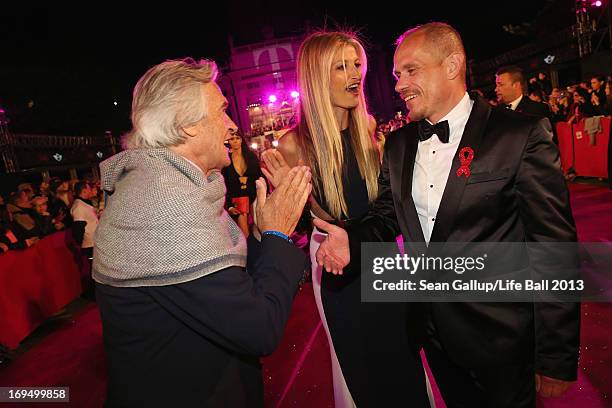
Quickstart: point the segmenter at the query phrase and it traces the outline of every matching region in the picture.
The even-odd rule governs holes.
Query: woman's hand
[[[289,171],[272,194],[266,197],[267,189],[265,180],[262,178],[256,181],[257,191],[256,222],[257,228],[262,232],[272,230],[280,232],[288,236],[292,234],[298,222],[304,207],[312,188],[311,183],[311,176],[309,168],[304,166],[297,166]]]
[[[265,165],[266,166],[261,168],[263,173],[271,184],[273,188],[277,188],[290,171],[291,167],[287,163],[282,154],[276,149],[268,149],[262,153],[262,159]]]

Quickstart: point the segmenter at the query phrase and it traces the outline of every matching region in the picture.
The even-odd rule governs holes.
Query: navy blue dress
[[[361,303],[361,286],[360,271],[350,271],[355,268],[360,268],[360,260],[352,259],[342,276],[323,272],[321,284],[321,296],[327,322],[338,359],[347,385],[357,407],[363,408],[389,406],[429,407],[425,384],[425,380],[419,354],[419,347],[410,341],[407,330],[407,311],[405,303]],[[359,219],[367,214],[369,207],[367,187],[365,180],[361,176],[351,141],[349,129],[342,131],[344,158],[342,179],[345,201],[348,207],[348,219],[343,220],[348,227],[353,223],[359,223]],[[329,213],[324,197],[315,197],[322,208]],[[383,239],[393,242],[396,237],[390,236]]]

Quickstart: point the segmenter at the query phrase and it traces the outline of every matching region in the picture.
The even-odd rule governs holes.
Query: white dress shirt
[[[523,97],[523,95],[520,96],[509,104],[511,110],[515,111],[517,107],[521,101]]]
[[[449,126],[449,143],[442,143],[435,133],[429,140],[419,142],[414,167],[412,189],[412,196],[426,242],[429,243],[442,197],[446,186],[450,170],[463,134],[465,127],[473,106],[473,102],[466,93],[459,103],[440,121],[448,120]]]
[[[90,248],[94,246],[94,235],[99,222],[97,213],[95,208],[87,203],[78,198],[76,198],[72,206],[70,212],[74,221],[84,221],[86,224],[84,232],[83,241],[81,247],[84,248]]]

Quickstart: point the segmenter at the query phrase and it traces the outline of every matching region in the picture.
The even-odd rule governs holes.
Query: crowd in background
[[[525,95],[535,102],[545,103],[550,109],[550,118],[553,123],[561,122],[576,123],[585,118],[597,116],[612,116],[612,76],[595,75],[588,80],[562,88],[553,87],[546,73],[541,72],[530,78],[525,87]],[[385,135],[407,124],[410,119],[398,112],[394,118],[387,122],[378,121],[377,131]],[[492,106],[496,106],[500,104],[495,95],[490,97],[480,90],[474,91],[487,98]]]
[[[265,126],[261,123],[257,123],[253,125],[251,130],[243,134],[248,139],[255,137],[262,136],[285,129],[293,127],[296,125],[296,118],[294,114],[289,117],[283,116],[276,119],[272,121],[272,125],[265,125]]]
[[[52,233],[66,229],[70,229],[75,240],[82,248],[88,247],[93,234],[98,216],[103,210],[103,196],[98,183],[91,180],[77,180],[67,181],[56,178],[44,181],[38,185],[31,183],[23,183],[18,185],[16,190],[6,195],[0,195],[0,253],[28,248],[36,244],[39,240]]]
[[[599,75],[595,75],[587,81],[583,81],[578,84],[568,86],[564,88],[553,88],[545,73],[539,73],[537,77],[530,78],[528,85],[528,95],[533,101],[546,103],[550,107],[552,122],[568,122],[573,123],[578,122],[584,118],[596,116],[612,116],[612,97],[611,88],[612,78]]]

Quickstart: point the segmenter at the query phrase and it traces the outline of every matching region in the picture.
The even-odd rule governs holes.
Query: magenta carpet
[[[70,386],[70,404],[53,404],[54,407],[68,406],[77,407],[103,407],[106,382],[106,372],[101,335],[101,326],[98,311],[94,304],[90,304],[70,319],[65,321],[50,334],[41,339],[37,344],[0,371],[0,386]],[[282,344],[274,354],[264,359],[265,402],[267,407],[333,407],[330,361],[326,337],[315,306],[311,285],[305,285],[296,298]],[[538,405],[545,408],[583,407],[588,408],[612,407],[612,305],[604,303],[587,303],[583,305],[582,346],[579,379],[564,398],[541,400]],[[571,184],[572,205],[578,228],[580,240],[584,242],[612,242],[612,190],[590,185]],[[436,391],[436,403],[439,408],[445,406]],[[49,407],[49,404],[23,404],[32,407]]]

